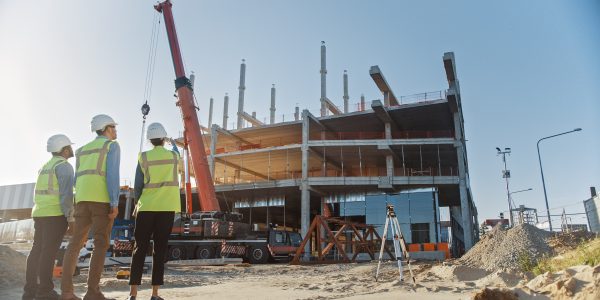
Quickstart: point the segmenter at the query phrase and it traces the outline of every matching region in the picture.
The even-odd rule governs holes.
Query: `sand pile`
[[[522,262],[524,258],[534,261],[544,255],[553,252],[546,240],[552,234],[528,224],[522,224],[508,230],[504,230],[498,227],[486,235],[458,261],[460,264],[492,271],[500,270],[511,271],[520,271]]]
[[[26,268],[26,256],[4,245],[0,245],[0,286],[17,285],[24,284],[24,280]]]

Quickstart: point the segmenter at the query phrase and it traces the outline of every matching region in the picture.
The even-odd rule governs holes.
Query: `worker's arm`
[[[55,167],[56,176],[58,180],[60,201],[61,210],[69,223],[74,221],[71,211],[73,210],[73,195],[74,175],[74,171],[72,166],[68,163],[62,163]]]
[[[106,157],[106,180],[108,192],[110,200],[110,204],[111,208],[118,208],[119,201],[120,181],[119,167],[120,165],[120,148],[117,142],[115,142],[110,145],[110,147]]]
[[[176,144],[174,140],[175,139],[170,139],[170,142],[172,146],[172,151],[176,152],[180,157],[180,153]]]
[[[138,163],[136,169],[134,185],[134,191],[135,199],[140,199],[141,195],[143,191],[144,183],[144,176],[140,165],[138,161]]]

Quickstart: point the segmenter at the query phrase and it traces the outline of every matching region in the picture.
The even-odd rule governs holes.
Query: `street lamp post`
[[[547,139],[574,132],[580,131],[583,129],[579,128],[578,128],[573,129],[573,130],[553,135],[542,138],[537,141],[537,146],[538,158],[539,162],[542,181],[546,207],[549,226],[549,230],[553,232],[550,213],[549,206],[546,189],[545,184],[544,175],[543,171],[541,158],[539,145],[541,141]]]
[[[511,148],[506,148],[502,150],[498,147],[496,147],[497,153],[497,155],[502,155],[503,159],[504,167],[503,174],[503,178],[505,178],[506,182],[507,199],[509,208],[509,220],[510,222],[509,227],[514,225],[514,223],[512,213],[512,206],[510,196],[509,184],[510,172],[507,168],[506,155],[511,153]]]

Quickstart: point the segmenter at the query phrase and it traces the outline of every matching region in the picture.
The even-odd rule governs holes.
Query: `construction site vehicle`
[[[289,261],[298,249],[302,240],[300,234],[296,232],[281,230],[271,227],[263,231],[251,231],[249,224],[238,222],[223,221],[219,219],[210,218],[201,213],[194,213],[190,218],[176,217],[173,232],[168,243],[167,260],[196,259],[210,259],[224,257],[239,257],[252,264],[257,264],[280,260]]]
[[[183,136],[184,153],[191,165],[187,169],[193,169],[201,212],[193,212],[190,176],[187,171],[185,187],[186,208],[177,221],[169,241],[168,258],[172,260],[188,258],[207,258],[219,256],[233,256],[242,257],[252,263],[263,263],[272,258],[283,255],[283,249],[291,249],[295,247],[291,241],[298,240],[297,233],[269,229],[266,233],[255,232],[250,230],[250,224],[242,223],[242,214],[222,211],[218,201],[209,167],[201,129],[196,112],[199,108],[195,105],[191,81],[186,77],[172,12],[172,4],[169,0],[155,4],[154,8],[163,15],[176,77],[175,82],[176,93],[178,100],[176,104],[180,109],[184,127]],[[279,235],[285,235],[289,245],[277,245],[275,238]]]

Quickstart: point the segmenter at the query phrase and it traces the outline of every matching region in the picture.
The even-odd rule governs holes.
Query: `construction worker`
[[[76,151],[75,198],[75,220],[74,231],[64,256],[63,263],[63,271],[61,283],[62,299],[81,300],[74,294],[73,283],[73,275],[80,250],[88,239],[88,234],[91,228],[94,246],[90,262],[87,283],[87,291],[83,300],[102,300],[106,299],[99,289],[99,283],[104,267],[106,252],[109,247],[110,235],[114,218],[118,215],[119,193],[119,178],[120,148],[116,140],[117,136],[116,123],[109,115],[100,114],[93,117],[91,124],[91,130],[97,134],[96,138]]]
[[[134,187],[135,196],[138,201],[135,209],[136,215],[136,221],[134,234],[135,244],[132,258],[130,280],[130,295],[129,300],[135,300],[137,295],[137,288],[141,283],[144,261],[151,238],[153,240],[152,295],[151,300],[163,300],[158,295],[159,286],[163,285],[164,265],[168,239],[172,229],[174,218],[174,212],[181,212],[179,184],[178,177],[178,166],[179,152],[173,140],[170,140],[174,150],[170,151],[163,147],[167,138],[167,133],[164,127],[159,123],[153,123],[148,126],[147,137],[155,148],[139,154]]]
[[[73,156],[72,144],[68,137],[62,134],[58,134],[50,137],[47,142],[47,151],[52,154],[52,158],[39,171],[34,193],[34,206],[32,210],[32,217],[34,221],[34,240],[32,248],[27,259],[26,282],[24,289],[23,300],[36,299],[60,299],[60,295],[54,291],[54,285],[52,279],[56,255],[68,226],[72,221],[71,213],[73,205],[73,167],[66,161]]]

